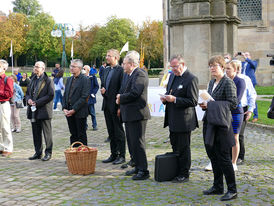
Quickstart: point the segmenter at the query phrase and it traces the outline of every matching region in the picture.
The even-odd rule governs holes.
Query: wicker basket
[[[64,153],[65,153],[66,161],[68,168],[69,172],[73,174],[79,174],[84,175],[93,174],[95,171],[96,162],[97,154],[97,150],[96,148],[92,148],[84,145],[80,142],[75,142],[69,147],[71,148],[66,149]],[[72,147],[76,144],[80,144],[80,146],[78,147]]]

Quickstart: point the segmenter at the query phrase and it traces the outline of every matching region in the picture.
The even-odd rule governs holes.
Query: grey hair
[[[174,60],[175,59],[177,59],[180,65],[181,64],[185,64],[185,62],[182,55],[175,55],[171,57],[170,62]]]
[[[43,69],[45,69],[45,63],[42,61],[37,61],[35,64],[37,63],[40,64]]]
[[[8,62],[6,60],[0,59],[0,68],[4,69],[5,70],[9,69],[8,68]]]
[[[125,58],[129,63],[133,63],[134,66],[139,66],[140,56],[140,54],[136,51],[133,50],[128,52],[127,53],[125,57]]]
[[[77,64],[78,67],[82,69],[83,65],[83,61],[79,59],[75,59],[71,60],[71,65],[73,63]]]
[[[112,52],[113,55],[116,59],[117,60],[119,61],[120,57],[120,54],[118,50],[114,49],[110,49],[106,52],[109,53],[107,52]]]

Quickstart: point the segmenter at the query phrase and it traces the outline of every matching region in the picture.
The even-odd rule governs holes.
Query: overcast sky
[[[101,26],[107,22],[107,18],[115,14],[118,18],[128,18],[132,20],[135,24],[141,25],[142,22],[148,18],[152,20],[162,20],[162,0],[78,0],[74,1],[66,0],[38,0],[43,7],[43,11],[48,13],[55,18],[56,23],[71,23],[77,29],[79,24],[87,26],[88,25],[100,24]],[[8,14],[11,9],[11,12],[13,7],[12,0],[1,0],[0,10],[7,14]]]

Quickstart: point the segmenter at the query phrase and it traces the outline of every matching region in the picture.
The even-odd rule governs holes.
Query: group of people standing
[[[237,193],[235,176],[236,166],[240,148],[245,147],[239,145],[239,135],[242,129],[241,125],[248,120],[255,107],[256,96],[248,85],[251,80],[238,74],[243,73],[248,75],[247,66],[241,67],[241,62],[234,60],[229,57],[213,56],[208,63],[212,79],[209,83],[207,91],[215,101],[199,102],[200,107],[206,112],[203,119],[203,133],[205,148],[212,165],[214,176],[214,183],[210,189],[203,191],[204,195],[224,194],[223,177],[224,175],[228,188],[227,192],[222,196],[221,200],[230,200],[237,197]],[[124,58],[122,66],[118,64],[120,57],[119,50],[111,49],[107,51],[106,60],[109,66],[100,69],[101,86],[100,91],[103,97],[102,109],[104,113],[108,133],[110,140],[110,156],[101,162],[106,163],[121,164],[126,162],[125,156],[127,143],[130,157],[130,161],[121,167],[124,168],[130,165],[134,168],[127,171],[124,175],[131,176],[133,180],[144,180],[150,178],[145,147],[145,135],[147,120],[151,118],[147,103],[148,77],[146,70],[139,68],[140,54],[135,51],[129,51]],[[46,161],[50,159],[52,154],[52,131],[51,127],[52,105],[55,89],[55,98],[59,94],[58,90],[65,89],[62,101],[62,110],[67,120],[70,136],[70,144],[79,141],[87,146],[87,116],[91,113],[93,124],[93,130],[97,129],[94,106],[96,102],[95,96],[99,88],[96,76],[92,74],[89,66],[84,66],[82,61],[78,59],[71,60],[70,71],[72,76],[68,78],[64,87],[61,80],[63,73],[58,76],[60,71],[55,73],[54,82],[45,72],[45,64],[40,61],[35,63],[31,80],[26,92],[26,101],[28,105],[27,116],[31,121],[35,153],[29,160],[40,159]],[[169,127],[169,137],[173,152],[178,154],[178,164],[179,170],[177,175],[171,182],[181,183],[189,181],[191,161],[191,152],[190,148],[191,138],[191,132],[198,127],[198,121],[195,109],[198,103],[199,93],[197,77],[191,73],[182,56],[176,55],[170,59],[171,74],[168,81],[165,95],[161,95],[160,100],[166,105],[164,127]],[[4,109],[5,104],[11,96],[13,90],[10,78],[5,86],[3,73],[0,73],[0,86],[7,89],[0,94],[1,110]],[[42,131],[46,142],[45,155],[42,159]],[[7,67],[0,60],[0,72],[6,71]],[[249,62],[248,56],[245,61]],[[125,127],[124,131],[123,122]]]

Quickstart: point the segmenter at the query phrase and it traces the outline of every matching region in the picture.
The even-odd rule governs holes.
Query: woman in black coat
[[[203,191],[203,195],[211,195],[222,194],[224,193],[223,176],[225,176],[228,189],[227,193],[221,197],[221,201],[229,200],[237,198],[237,193],[235,175],[231,160],[230,150],[235,145],[235,141],[233,133],[231,111],[237,107],[238,101],[237,103],[236,87],[234,83],[231,79],[224,75],[225,61],[222,56],[213,56],[209,61],[209,69],[213,78],[209,83],[208,92],[215,101],[205,102],[199,105],[206,111],[203,121],[204,121],[203,128],[203,133],[206,151],[211,161],[214,175],[214,181],[213,185],[210,189]]]

